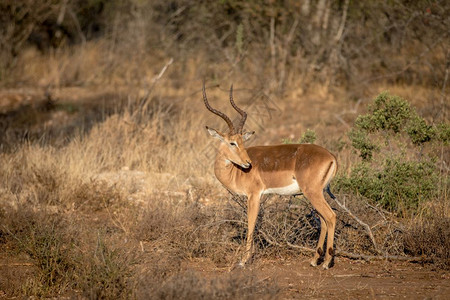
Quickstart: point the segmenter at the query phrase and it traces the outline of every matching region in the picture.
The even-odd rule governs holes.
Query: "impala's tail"
[[[330,188],[330,184],[328,183],[325,189],[325,190],[332,199],[336,199],[336,196],[331,192]]]
[[[330,182],[331,180],[335,175],[337,171],[337,162],[335,158],[331,163],[326,176],[325,178],[326,182],[326,185],[324,189],[332,199],[336,199],[335,195],[331,192],[330,187]]]

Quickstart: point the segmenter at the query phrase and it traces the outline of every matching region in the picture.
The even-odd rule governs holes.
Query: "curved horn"
[[[238,126],[237,132],[242,133],[243,127],[245,123],[247,117],[247,113],[241,109],[234,103],[232,94],[233,92],[233,85],[231,85],[230,90],[230,102],[233,107],[242,117]]]
[[[230,132],[231,133],[235,133],[235,129],[232,122],[229,118],[228,116],[227,116],[223,113],[217,110],[212,108],[209,104],[207,99],[205,87],[205,83],[203,83],[203,98],[206,108],[213,113],[224,119],[228,126],[229,126]]]

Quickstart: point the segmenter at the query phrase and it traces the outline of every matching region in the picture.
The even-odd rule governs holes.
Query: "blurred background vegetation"
[[[357,97],[372,83],[381,81],[402,84],[428,86],[441,89],[449,65],[449,1],[352,1],[348,0],[262,1],[216,0],[192,1],[158,1],[128,0],[122,1],[90,0],[20,0],[4,0],[0,5],[0,27],[1,83],[17,85],[18,78],[11,78],[11,71],[19,66],[21,57],[31,45],[41,53],[56,52],[71,49],[75,52],[91,43],[101,43],[102,53],[91,72],[103,67],[103,81],[112,76],[124,77],[121,71],[126,68],[133,78],[121,78],[137,83],[145,76],[146,67],[161,58],[172,57],[180,64],[195,59],[201,66],[198,77],[230,79],[239,74],[243,74],[274,92],[281,93],[292,84],[302,84],[306,90],[311,82],[320,82],[332,88],[336,86],[350,87]],[[78,73],[60,81],[44,83],[56,85],[89,84],[94,78]],[[221,62],[227,67],[219,74],[213,66]]]

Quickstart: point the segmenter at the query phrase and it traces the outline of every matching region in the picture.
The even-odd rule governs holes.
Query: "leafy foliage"
[[[297,141],[295,141],[291,139],[284,139],[281,141],[285,144],[296,144],[309,143],[311,144],[315,142],[317,138],[315,131],[308,129],[307,129]]]
[[[385,208],[405,214],[409,211],[414,211],[418,208],[418,204],[437,195],[437,191],[436,187],[439,178],[434,164],[430,161],[415,162],[409,161],[399,158],[385,160],[380,168],[376,169],[372,164],[365,162],[358,164],[353,168],[350,176],[341,181],[342,186],[350,190],[353,190],[362,195],[380,204]]]
[[[369,113],[358,117],[353,128],[349,133],[349,137],[352,142],[352,146],[360,152],[360,156],[365,160],[370,160],[373,156],[375,152],[379,152],[381,148],[375,143],[375,139],[371,139],[371,135],[382,135],[385,139],[386,143],[388,143],[397,136],[403,134],[408,137],[411,143],[415,146],[420,146],[433,140],[448,141],[449,132],[449,124],[440,124],[436,126],[428,125],[426,121],[421,117],[417,113],[414,109],[410,107],[409,103],[400,97],[390,95],[385,91],[375,98],[373,105],[369,105]]]
[[[448,143],[449,129],[449,124],[430,125],[402,98],[384,92],[375,98],[374,103],[369,106],[368,113],[357,118],[353,127],[348,134],[354,148],[358,151],[362,161],[353,167],[348,177],[339,178],[339,182],[345,190],[355,192],[376,202],[388,209],[404,215],[416,211],[420,203],[437,196],[437,185],[439,181],[440,175],[432,149],[424,152],[424,145],[439,145]]]

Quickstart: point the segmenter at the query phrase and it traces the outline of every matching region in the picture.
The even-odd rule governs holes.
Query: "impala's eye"
[[[234,147],[237,147],[237,144],[234,142],[230,142],[230,145]]]

